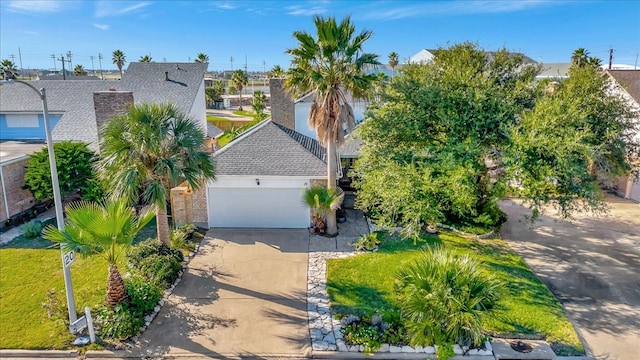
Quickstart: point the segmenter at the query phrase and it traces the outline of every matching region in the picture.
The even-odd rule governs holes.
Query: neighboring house
[[[619,94],[626,99],[634,110],[640,113],[640,70],[607,70],[606,73],[611,77],[613,91]],[[619,179],[617,189],[617,194],[625,198],[640,202],[640,177],[634,177],[632,173]],[[640,159],[632,159],[632,165],[636,173],[640,173]],[[636,140],[640,142],[640,133],[635,133]],[[640,127],[640,117],[637,121]]]
[[[569,70],[571,66],[571,63],[543,63],[541,72],[536,76],[536,79],[564,79],[569,77]]]
[[[317,141],[270,120],[265,120],[237,138],[215,153],[214,158],[216,165],[216,180],[209,182],[204,190],[193,193],[193,219],[198,225],[215,228],[222,227],[274,228],[308,228],[310,223],[310,209],[302,202],[302,192],[313,184],[322,183],[326,178],[325,150]]]
[[[98,131],[96,112],[108,111],[109,109],[97,109],[94,100],[94,93],[110,92],[127,92],[132,94],[134,103],[173,103],[181,111],[195,119],[202,125],[203,130],[207,131],[206,112],[204,90],[204,75],[208,64],[192,63],[131,63],[122,79],[105,81],[99,80],[40,80],[29,83],[38,88],[45,88],[51,121],[53,141],[69,140],[89,143],[92,149],[97,149]],[[45,139],[41,103],[34,91],[23,84],[13,83],[0,87],[0,140]]]
[[[29,160],[29,155],[42,149],[46,144],[38,142],[0,141],[0,228],[3,228],[6,221],[15,215],[19,214],[35,205],[35,199],[31,193],[27,190],[22,188],[24,184],[24,176]]]

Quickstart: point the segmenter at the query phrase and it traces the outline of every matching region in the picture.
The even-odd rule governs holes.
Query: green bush
[[[101,337],[122,340],[126,339],[137,334],[142,326],[145,324],[144,316],[134,309],[125,304],[126,305],[117,305],[113,308],[106,306],[99,309],[96,318],[96,322],[98,326],[98,332]]]
[[[125,285],[130,298],[128,307],[138,313],[145,315],[153,310],[163,296],[163,289],[154,283],[146,281],[147,280],[140,276],[133,276],[125,279]]]
[[[355,251],[361,251],[365,250],[370,251],[374,250],[380,243],[379,235],[378,231],[364,235],[360,236],[357,241],[353,244]]]
[[[189,240],[197,227],[193,224],[184,224],[173,229],[170,234],[170,239],[172,248],[186,251],[190,252],[195,249],[195,244]]]
[[[494,278],[486,275],[480,270],[478,262],[468,256],[457,256],[444,248],[434,248],[426,251],[424,255],[413,263],[401,269],[397,275],[395,289],[399,297],[412,345],[428,346],[435,344],[441,346],[455,343],[468,346],[481,345],[483,339],[481,332],[481,313],[491,310],[498,300],[500,285]]]
[[[28,239],[34,239],[40,235],[42,231],[43,227],[43,225],[41,221],[37,219],[35,219],[19,227],[25,237]]]
[[[139,274],[148,280],[163,288],[167,288],[177,279],[182,268],[182,263],[184,259],[182,252],[179,250],[170,248],[154,239],[149,239],[140,243],[131,250],[128,254],[130,264],[135,273]]]

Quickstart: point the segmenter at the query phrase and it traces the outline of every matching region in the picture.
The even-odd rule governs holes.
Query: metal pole
[[[57,226],[60,231],[64,231],[64,215],[61,198],[56,162],[48,113],[45,88],[41,88],[39,92],[42,101],[44,121],[47,145],[48,149],[54,199]],[[62,261],[67,301],[68,305],[68,311],[70,323],[74,323],[77,319],[75,303],[71,278],[70,267],[65,265]],[[34,89],[30,84],[26,84]]]

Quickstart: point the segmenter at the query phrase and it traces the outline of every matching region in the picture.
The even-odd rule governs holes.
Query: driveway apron
[[[529,210],[513,201],[505,201],[500,204],[510,217],[503,228],[502,236],[560,300],[590,353],[599,359],[616,360],[640,360],[640,205],[614,197],[607,197],[612,212],[606,216],[593,217],[588,214],[578,214],[571,222],[544,215],[532,228],[523,215],[531,215]]]
[[[180,282],[156,318],[140,338],[133,353],[148,357],[178,357],[201,356],[217,358],[251,358],[306,357],[311,353],[306,311],[306,297],[309,235],[308,230],[238,229],[218,229],[209,231],[200,248],[199,252],[190,263]]]

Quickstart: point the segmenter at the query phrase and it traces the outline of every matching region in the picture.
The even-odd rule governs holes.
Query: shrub
[[[395,287],[398,294],[412,344],[424,346],[435,344],[448,349],[453,342],[462,345],[480,345],[482,341],[481,313],[490,310],[497,303],[500,284],[493,278],[486,275],[480,270],[477,261],[467,256],[458,256],[443,248],[427,250],[422,257],[413,263],[401,269],[397,276]]]
[[[48,318],[68,324],[68,315],[67,306],[64,297],[64,290],[57,291],[55,287],[47,291],[46,296],[46,300],[40,305],[45,309]]]
[[[33,239],[37,237],[41,234],[43,227],[43,225],[41,221],[37,219],[35,219],[21,226],[20,229],[25,237],[28,239]]]
[[[170,238],[172,248],[184,250],[190,252],[195,249],[195,243],[188,241],[190,239],[196,228],[195,224],[185,224],[175,228],[171,231]]]
[[[370,352],[375,351],[380,348],[381,344],[386,343],[396,346],[402,346],[407,344],[407,338],[405,329],[401,322],[401,318],[398,311],[391,311],[389,312],[377,313],[372,315],[366,314],[361,317],[350,315],[343,320],[344,325],[342,331],[345,341],[350,345],[362,345],[364,348],[364,352]]]
[[[355,251],[361,251],[365,250],[370,251],[374,250],[376,246],[380,245],[379,235],[378,231],[364,235],[360,236],[357,241],[353,244]]]
[[[135,272],[162,288],[167,288],[176,280],[182,268],[183,255],[181,251],[176,249],[172,249],[154,239],[149,239],[140,243],[131,250],[128,255],[131,266]]]
[[[143,277],[135,275],[126,279],[125,280],[125,285],[130,298],[128,307],[134,311],[143,315],[145,315],[153,310],[163,296],[163,289],[154,283],[146,281]]]
[[[123,340],[136,335],[145,323],[143,315],[126,304],[122,305],[117,305],[112,308],[105,306],[99,309],[96,318],[96,322],[98,325],[98,331],[103,338],[109,338]]]

